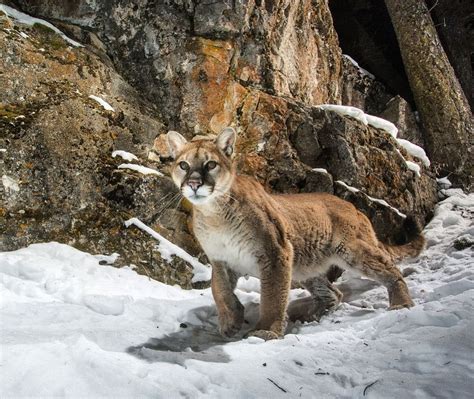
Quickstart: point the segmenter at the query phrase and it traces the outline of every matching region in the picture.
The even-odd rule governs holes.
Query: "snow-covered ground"
[[[168,286],[137,274],[130,268],[119,269],[98,263],[113,262],[113,257],[94,256],[58,243],[35,244],[19,251],[0,253],[0,398],[38,397],[97,398],[173,398],[177,397],[248,398],[472,398],[474,390],[474,278],[473,247],[467,245],[474,240],[474,194],[467,196],[455,190],[447,190],[451,196],[438,206],[435,216],[425,231],[429,246],[418,259],[400,266],[412,273],[406,278],[417,306],[409,310],[387,311],[386,291],[368,281],[348,277],[339,284],[347,293],[347,284],[353,288],[339,309],[318,323],[291,326],[284,340],[264,342],[256,338],[227,341],[219,337],[216,328],[216,313],[210,289],[186,291],[174,286]],[[237,294],[246,306],[247,329],[255,322],[259,298],[257,280],[240,280]],[[304,295],[303,290],[294,290],[292,297]]]

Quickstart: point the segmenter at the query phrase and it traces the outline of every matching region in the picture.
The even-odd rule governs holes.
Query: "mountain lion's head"
[[[185,198],[195,205],[204,204],[226,194],[230,188],[234,175],[234,170],[232,160],[236,138],[236,131],[232,128],[226,127],[214,141],[208,140],[200,140],[188,142],[182,135],[174,131],[170,131],[167,135],[169,148],[174,161],[171,172],[172,179]]]

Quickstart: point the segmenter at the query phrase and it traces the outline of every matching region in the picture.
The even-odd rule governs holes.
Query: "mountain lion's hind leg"
[[[411,298],[406,284],[401,273],[393,263],[389,255],[380,249],[361,240],[357,240],[350,245],[340,254],[346,261],[349,265],[366,276],[384,285],[388,290],[390,309],[397,309],[415,306]]]
[[[343,295],[325,276],[319,276],[306,281],[302,284],[311,294],[311,296],[294,301],[289,304],[288,312],[290,320],[294,321],[298,320],[304,322],[319,321],[321,317],[336,309],[341,302]]]
[[[238,278],[232,270],[231,270],[222,263],[216,262],[212,262],[212,269],[211,288],[216,305],[218,314],[219,328],[221,335],[228,337],[234,336],[240,329],[244,320],[244,308],[234,293],[234,291]]]

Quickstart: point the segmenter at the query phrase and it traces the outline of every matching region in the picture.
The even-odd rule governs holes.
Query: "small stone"
[[[470,235],[466,235],[459,237],[453,242],[453,246],[456,250],[460,251],[473,246],[474,244],[474,237]]]
[[[406,277],[414,273],[417,273],[417,270],[415,268],[411,267],[406,267],[408,268],[403,269],[402,273],[403,277]]]

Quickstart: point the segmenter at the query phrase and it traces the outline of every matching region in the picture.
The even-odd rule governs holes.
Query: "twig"
[[[145,272],[148,277],[149,280],[151,280],[151,277],[146,268],[143,264],[140,264],[140,265]]]
[[[430,14],[431,12],[438,4],[439,0],[436,0],[434,4],[428,11]]]
[[[281,387],[275,382],[271,379],[270,378],[266,378],[278,388],[285,393],[287,393],[287,391],[283,388]]]
[[[366,393],[369,388],[373,386],[373,385],[379,381],[380,380],[375,380],[375,381],[369,384],[364,388],[363,392],[363,396],[366,396]]]

